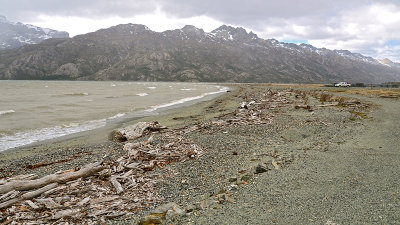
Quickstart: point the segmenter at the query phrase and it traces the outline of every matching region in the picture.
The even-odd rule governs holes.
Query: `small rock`
[[[228,180],[230,183],[235,182],[239,179],[236,177],[230,177]]]
[[[248,182],[250,180],[252,176],[248,174],[247,174],[243,176],[242,176],[241,180],[245,182]]]
[[[270,169],[267,167],[268,166],[262,163],[261,163],[257,165],[255,169],[255,172],[253,173],[257,174],[264,173],[268,171]]]
[[[272,164],[276,170],[280,170],[281,168],[281,166],[280,166],[282,162],[280,161],[273,161]]]
[[[223,203],[227,202],[229,197],[228,198],[227,194],[224,193],[222,194],[217,195],[218,202],[219,204],[223,204]]]
[[[197,209],[197,207],[195,205],[191,204],[185,207],[185,211],[186,213],[190,213]]]
[[[150,225],[161,224],[163,220],[160,218],[156,218],[148,217],[143,219],[137,224],[140,225]]]
[[[168,219],[181,215],[185,214],[184,213],[184,211],[175,204],[176,206],[172,208],[169,209],[166,214],[166,219]]]
[[[204,209],[211,208],[209,207],[213,205],[217,202],[216,201],[211,199],[207,199],[202,201],[199,203],[200,208],[204,210]]]
[[[238,191],[239,189],[238,185],[233,184],[231,185],[230,185],[225,188],[226,190],[226,192],[230,193]]]
[[[184,214],[184,212],[176,203],[172,202],[166,204],[158,207],[152,211],[142,219],[139,223],[139,225],[162,224],[161,223],[167,219],[171,219],[173,217]]]

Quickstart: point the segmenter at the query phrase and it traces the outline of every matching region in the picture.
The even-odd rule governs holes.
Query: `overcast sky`
[[[187,24],[194,25],[207,31],[211,31],[223,24],[242,27],[257,34],[264,39],[274,38],[280,41],[298,43],[308,43],[318,47],[325,47],[329,49],[344,49],[381,59],[388,58],[394,61],[400,62],[400,0],[255,0],[126,0],[0,0],[0,14],[15,22],[21,22],[69,32],[71,36],[90,32],[122,23],[132,23],[143,24],[156,31],[180,28]]]

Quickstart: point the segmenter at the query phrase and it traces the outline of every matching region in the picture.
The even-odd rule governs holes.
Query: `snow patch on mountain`
[[[14,22],[10,21],[4,16],[0,15],[0,50],[5,49],[17,48],[18,47],[29,44],[36,44],[41,42],[44,40],[51,38],[68,38],[69,34],[66,32],[58,31],[47,28],[43,28],[39,27],[29,24],[25,24],[18,22]]]

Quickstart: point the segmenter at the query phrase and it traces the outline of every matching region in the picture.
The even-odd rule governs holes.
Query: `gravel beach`
[[[334,89],[313,86],[293,85],[244,84],[232,86],[232,91],[211,100],[169,111],[157,116],[143,118],[139,121],[157,121],[170,128],[188,127],[201,124],[211,125],[188,133],[184,136],[203,148],[205,153],[198,158],[156,169],[152,173],[161,174],[162,179],[157,180],[155,194],[163,200],[147,209],[105,221],[110,224],[146,224],[146,215],[151,214],[158,205],[175,202],[183,211],[177,215],[164,217],[161,222],[167,224],[399,224],[400,180],[400,155],[399,150],[400,122],[400,104],[397,98],[383,98],[350,94],[344,91],[328,92]],[[109,131],[105,130],[58,142],[0,153],[0,177],[7,177],[19,174],[35,173],[40,176],[74,168],[105,158],[117,158],[124,153],[123,144],[108,140]]]

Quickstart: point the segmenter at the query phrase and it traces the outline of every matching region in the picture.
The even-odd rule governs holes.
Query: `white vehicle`
[[[348,82],[342,82],[335,84],[335,87],[349,87],[352,85]]]

